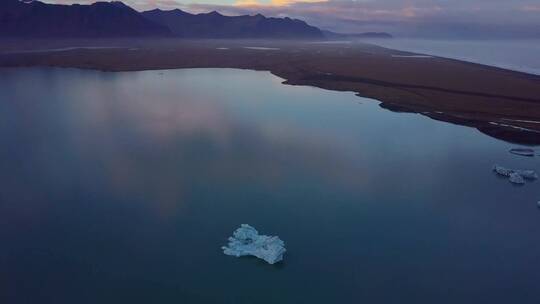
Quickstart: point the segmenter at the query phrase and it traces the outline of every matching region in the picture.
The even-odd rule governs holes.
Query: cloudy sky
[[[386,31],[398,36],[439,37],[452,38],[526,38],[531,37],[540,38],[540,0],[198,0],[124,0],[125,3],[139,10],[158,8],[167,9],[178,8],[191,12],[205,12],[216,10],[227,15],[231,15],[261,13],[268,16],[287,16],[302,19],[311,24],[327,29],[340,32]],[[44,0],[51,3],[91,3],[97,0]]]

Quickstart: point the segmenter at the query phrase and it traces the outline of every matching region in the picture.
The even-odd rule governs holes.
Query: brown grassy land
[[[540,144],[540,77],[491,67],[436,57],[431,58],[395,57],[391,56],[410,54],[361,43],[336,43],[276,41],[213,40],[197,41],[174,39],[149,40],[53,41],[3,41],[0,45],[0,67],[47,66],[84,68],[111,71],[126,71],[183,68],[235,68],[259,70],[266,70],[286,80],[287,85],[309,85],[332,90],[357,92],[360,96],[371,97],[382,102],[381,106],[394,111],[417,112],[435,119],[474,127],[485,133],[498,138],[519,143]],[[270,50],[250,49],[244,47],[259,47],[276,48]]]

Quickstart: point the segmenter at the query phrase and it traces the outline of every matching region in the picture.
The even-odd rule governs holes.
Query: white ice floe
[[[515,173],[519,174],[522,177],[526,179],[533,180],[538,179],[538,176],[536,172],[532,170],[515,170]]]
[[[511,172],[509,176],[509,181],[514,184],[525,184],[525,181],[523,177],[517,173],[515,172]]]
[[[510,182],[516,184],[523,184],[525,183],[525,179],[529,180],[533,180],[538,179],[538,176],[536,172],[532,170],[516,170],[510,169],[497,165],[493,166],[493,171],[502,176],[508,177]]]
[[[509,152],[513,154],[522,156],[533,157],[535,156],[535,152],[533,149],[525,148],[514,148],[509,150]]]
[[[250,225],[242,224],[233,234],[233,236],[228,238],[229,242],[228,245],[222,247],[224,254],[237,257],[246,256],[251,255],[264,260],[271,265],[283,260],[283,255],[286,251],[284,242],[276,236],[259,235],[258,231]]]
[[[261,47],[250,46],[246,47],[242,47],[246,49],[257,50],[270,50],[274,51],[276,50],[280,50],[280,48],[266,47]]]
[[[512,170],[508,169],[498,165],[494,165],[493,170],[494,171],[498,174],[507,177],[509,177],[512,172]]]

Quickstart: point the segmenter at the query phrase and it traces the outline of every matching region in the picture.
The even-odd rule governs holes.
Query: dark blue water
[[[281,85],[281,80],[265,72],[211,69],[117,73],[54,69],[10,69],[0,71],[0,303],[521,303],[540,303],[540,211],[535,204],[540,198],[538,181],[517,188],[490,172],[494,162],[510,167],[540,169],[538,158],[518,157],[507,152],[513,145],[483,135],[474,129],[438,122],[419,115],[394,113],[378,108],[378,102],[344,93]],[[239,259],[223,255],[220,249],[234,229],[244,222],[253,225],[263,233],[281,236],[289,249],[283,263],[272,266],[251,258]]]

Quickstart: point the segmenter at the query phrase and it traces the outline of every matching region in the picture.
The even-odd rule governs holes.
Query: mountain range
[[[345,35],[324,31],[301,20],[288,18],[268,18],[262,15],[225,16],[215,11],[210,13],[192,14],[178,9],[166,11],[158,9],[143,12],[139,12],[119,1],[105,2],[98,2],[89,5],[75,4],[70,5],[50,4],[32,0],[0,0],[0,37],[21,38],[100,38],[123,37],[174,37],[198,39],[245,39],[256,38],[279,39],[321,39],[328,38],[361,37],[366,34],[349,34]]]
[[[152,22],[133,9],[121,2],[99,2],[89,5],[66,5],[48,4],[37,1],[0,0],[0,37],[48,37],[71,38],[142,36],[167,36],[172,34],[167,27]]]
[[[143,12],[142,15],[149,19],[157,23],[168,27],[175,36],[187,38],[278,38],[282,39],[299,38],[324,38],[321,30],[300,20],[288,18],[268,18],[260,14],[252,16],[248,15],[238,16],[225,16],[215,11],[210,13],[202,14],[191,14],[178,9],[167,11],[156,9],[149,11]]]

